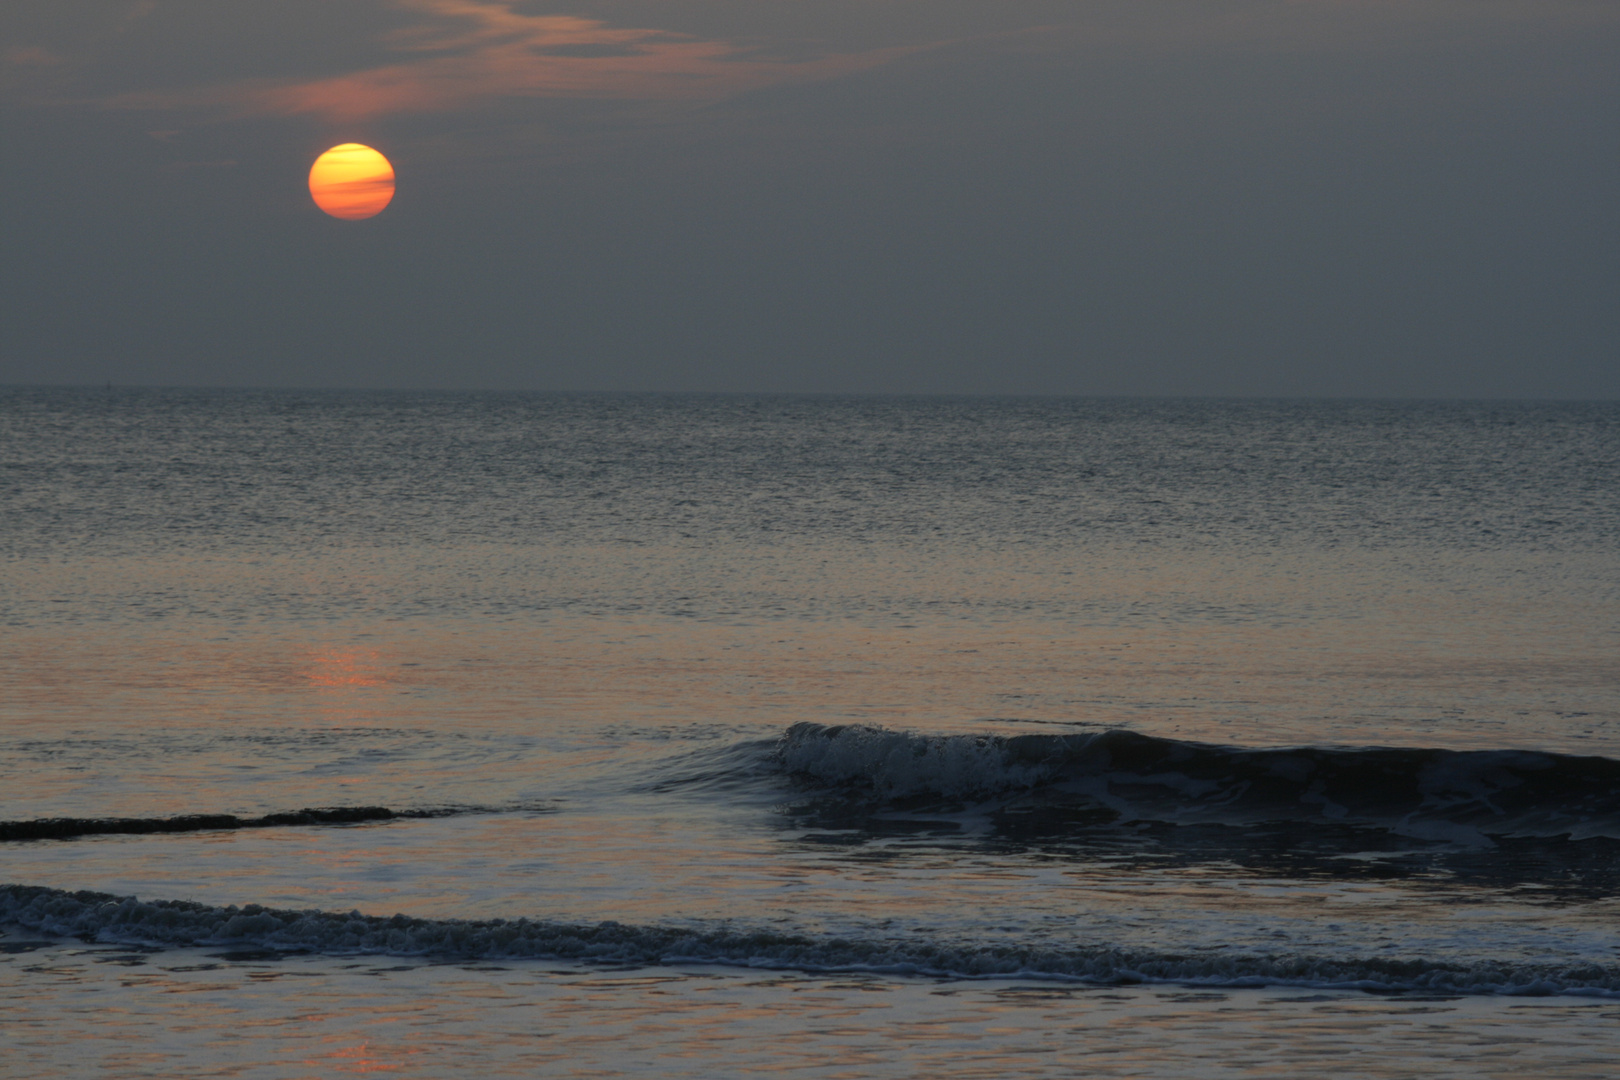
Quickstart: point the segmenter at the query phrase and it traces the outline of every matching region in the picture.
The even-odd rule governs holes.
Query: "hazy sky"
[[[1620,397],[1620,0],[240,0],[5,0],[0,16],[4,199],[0,201],[0,382],[667,390]],[[398,195],[378,218],[348,223],[321,214],[304,184],[320,151],[348,140],[374,145],[394,162]]]

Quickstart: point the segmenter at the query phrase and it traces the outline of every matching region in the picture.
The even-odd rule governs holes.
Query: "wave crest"
[[[371,806],[308,808],[249,817],[226,814],[190,814],[159,818],[50,818],[26,820],[0,821],[0,842],[73,839],[92,835],[139,835],[284,827],[370,824],[394,820],[427,819],[464,815],[516,812],[541,813],[554,811],[555,807],[540,805],[498,808],[463,806],[399,809]]]
[[[1288,821],[1376,827],[1420,840],[1489,846],[1492,837],[1620,838],[1620,761],[1517,750],[1474,751],[1404,748],[1234,748],[1153,737],[1120,730],[1092,734],[1004,736],[927,736],[857,725],[835,726],[801,723],[786,731],[776,750],[780,767],[801,781],[865,798],[904,803],[930,799],[962,802],[1027,798],[1042,802],[1089,805],[1116,820],[1236,824]]]

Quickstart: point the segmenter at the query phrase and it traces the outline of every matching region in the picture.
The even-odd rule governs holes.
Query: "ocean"
[[[491,394],[7,388],[0,396],[0,1067],[4,1077],[653,1076],[976,1077],[1609,1077],[1620,1054],[1620,404]]]

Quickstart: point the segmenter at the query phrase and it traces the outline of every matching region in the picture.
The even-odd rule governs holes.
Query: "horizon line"
[[[305,386],[134,383],[102,382],[0,382],[0,391],[34,390],[236,393],[305,394],[418,394],[594,397],[870,399],[1219,401],[1294,401],[1345,402],[1605,404],[1620,403],[1620,397],[1576,397],[1552,395],[1463,395],[1304,393],[1178,393],[1034,391],[767,390],[586,389],[404,386]]]

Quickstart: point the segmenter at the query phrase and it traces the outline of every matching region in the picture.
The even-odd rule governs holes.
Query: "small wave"
[[[1392,748],[1236,748],[1158,738],[1120,730],[1092,734],[999,736],[926,736],[858,725],[836,726],[802,723],[789,728],[777,746],[779,766],[803,782],[863,798],[904,805],[930,799],[963,802],[1028,798],[1091,807],[1113,821],[1154,820],[1180,824],[1297,821],[1375,827],[1423,841],[1488,847],[1496,837],[1620,838],[1620,761],[1516,750],[1480,751]]]
[[[438,818],[468,814],[488,814],[518,811],[547,812],[552,808],[535,806],[497,808],[479,807],[446,807],[395,810],[383,807],[351,807],[308,808],[245,818],[228,814],[195,814],[156,818],[51,818],[0,822],[0,841],[56,840],[106,834],[142,834],[175,833],[318,825],[346,825],[394,820]]]
[[[1393,992],[1414,991],[1456,994],[1566,995],[1620,997],[1620,965],[1435,962],[1422,959],[1368,958],[1333,959],[1304,956],[1190,956],[1098,947],[1065,949],[818,937],[765,932],[634,926],[611,922],[582,925],[520,919],[454,920],[267,908],[257,905],[216,907],[187,901],[153,900],[16,885],[0,885],[0,921],[35,932],[112,943],[168,947],[228,947],[337,955],[376,954],[464,959],[557,959],[640,965],[704,963],[817,972],[857,970],[951,978],[1044,978],[1106,984],[1159,983],[1238,987],[1277,985]]]

